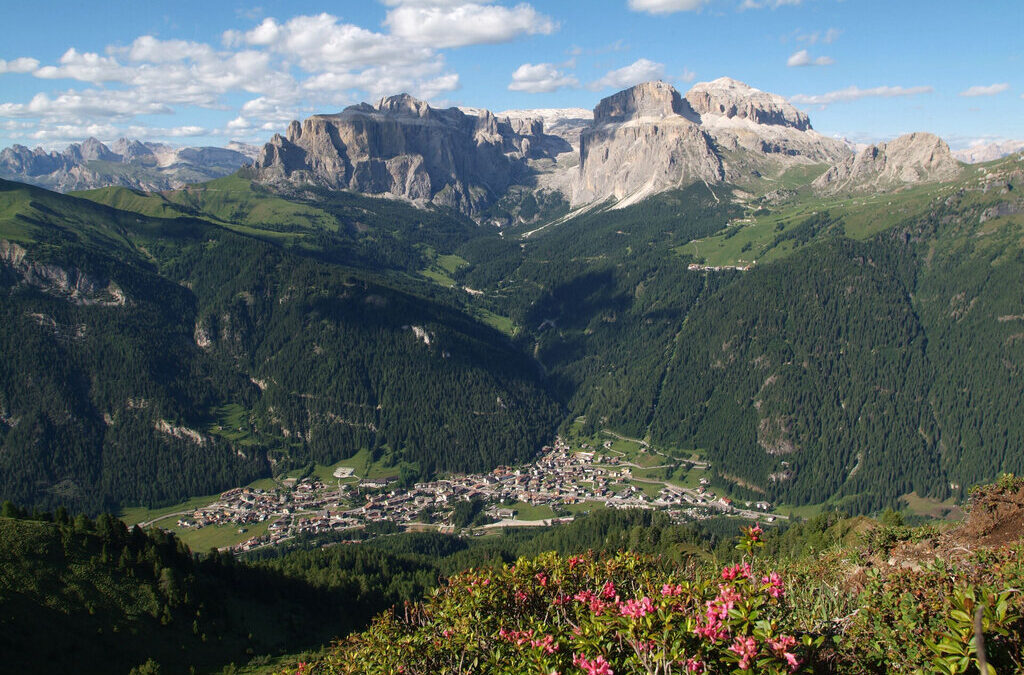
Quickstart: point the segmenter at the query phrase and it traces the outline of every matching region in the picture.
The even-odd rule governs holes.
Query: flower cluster
[[[527,672],[566,675],[624,675],[632,673],[730,673],[740,671],[781,674],[798,670],[804,658],[786,607],[783,576],[772,570],[755,570],[750,560],[681,578],[667,572],[660,562],[628,553],[602,559],[591,555],[576,555],[565,559],[549,553],[499,569],[459,574],[412,616],[385,616],[367,633],[356,639],[349,659],[366,673],[405,672],[411,675],[431,675],[441,672],[464,672],[469,663],[472,671],[509,675]],[[752,527],[744,535],[750,544],[759,542],[760,530]]]

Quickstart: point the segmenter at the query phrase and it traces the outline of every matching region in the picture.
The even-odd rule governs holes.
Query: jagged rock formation
[[[811,130],[811,125],[808,116],[791,105],[780,96],[755,89],[746,84],[727,77],[723,77],[715,80],[694,85],[685,97],[693,109],[702,116],[713,115],[733,119],[748,120],[756,124],[788,127],[803,131]]]
[[[891,190],[909,185],[953,179],[961,173],[963,167],[953,156],[947,144],[934,134],[918,132],[901,136],[889,142],[870,146],[844,161],[835,165],[811,184],[821,194]]]
[[[276,135],[262,150],[254,165],[258,180],[273,183],[310,183],[371,194],[389,195],[448,207],[476,216],[505,193],[512,184],[528,175],[527,159],[547,157],[566,148],[564,140],[544,135],[541,121],[498,118],[487,110],[471,116],[456,108],[439,110],[405,94],[382,99],[375,107],[365,104],[354,105],[335,115],[319,115],[290,123],[286,137]]]
[[[777,95],[761,91],[730,78],[723,77],[710,82],[696,84],[684,97],[695,111],[700,114],[702,128],[713,138],[723,160],[727,180],[740,182],[762,176],[770,177],[796,164],[835,164],[853,155],[844,142],[821,135],[812,129],[808,116]]]
[[[683,98],[673,87],[660,81],[641,84],[602,100],[595,110],[593,126],[582,133],[579,173],[572,192],[573,206],[614,197],[624,205],[669,188],[685,186],[698,180],[744,182],[777,175],[797,164],[835,164],[853,155],[843,142],[820,135],[812,129],[809,118],[782,98],[725,77],[710,82],[696,84]]]
[[[960,161],[968,163],[981,163],[996,160],[1015,153],[1024,151],[1024,140],[1007,140],[983,144],[977,144],[952,152],[953,156]]]
[[[26,250],[16,243],[0,239],[0,266],[9,268],[23,284],[37,288],[50,295],[63,298],[76,305],[124,306],[127,301],[125,294],[119,286],[112,280],[97,278],[87,274],[77,268],[66,268],[50,263],[39,262],[28,259]]]
[[[33,150],[19,144],[0,151],[0,177],[65,192],[116,185],[152,191],[178,188],[187,184],[228,175],[251,162],[252,156],[239,151],[246,147],[238,143],[234,149],[206,147],[184,148],[123,138],[108,146],[93,137],[83,142],[72,144],[62,152],[48,152],[38,147]]]
[[[593,125],[581,133],[579,172],[570,203],[580,205],[613,197],[621,202],[628,196],[631,201],[674,187],[688,184],[698,180],[717,182],[724,179],[723,164],[715,151],[711,137],[700,128],[699,116],[674,88],[664,82],[647,82],[623,91],[602,100],[595,109]]]

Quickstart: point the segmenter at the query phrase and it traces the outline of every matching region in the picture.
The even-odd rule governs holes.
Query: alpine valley
[[[965,165],[938,136],[922,131],[861,148],[816,132],[808,116],[777,95],[722,77],[681,92],[659,80],[636,85],[599,101],[593,110],[437,109],[404,93],[294,122],[260,148],[184,149],[123,140],[109,147],[93,139],[57,154],[15,146],[1,153],[0,246],[0,500],[8,500],[0,526],[11,573],[0,586],[2,641],[31,672],[32,657],[15,646],[27,639],[57,667],[120,673],[134,666],[212,672],[233,662],[284,668],[269,657],[315,649],[466,567],[550,551],[639,551],[679,559],[729,560],[738,521],[779,525],[766,540],[773,555],[796,557],[871,530],[872,553],[885,557],[910,531],[900,519],[955,513],[972,487],[1024,469],[1024,154]],[[396,628],[383,619],[359,640],[319,655],[316,672],[393,672],[391,638],[432,650],[420,630],[442,615],[456,635],[476,620],[448,598],[482,574],[463,577]],[[518,578],[575,579],[580,570],[635,590],[656,576],[639,562],[539,558],[492,577],[511,597]],[[45,625],[60,625],[73,649],[51,649],[37,638]],[[476,541],[433,532],[482,531],[542,525]],[[1021,486],[1005,479],[982,496],[994,505]],[[847,657],[837,642],[820,655],[821,673]],[[431,661],[415,672],[474,672]],[[860,516],[887,510],[884,531]],[[807,628],[805,663],[813,661],[815,631]],[[131,644],[104,668],[113,644]],[[875,662],[918,657],[891,651]],[[223,552],[196,559],[187,548]]]

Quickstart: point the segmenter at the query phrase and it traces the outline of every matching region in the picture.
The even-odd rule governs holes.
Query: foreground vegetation
[[[1024,666],[1024,561],[1018,526],[1024,513],[1024,480],[1007,477],[972,494],[971,519],[957,530],[940,534],[933,528],[907,529],[893,514],[863,537],[857,549],[838,548],[795,560],[757,555],[765,541],[760,528],[747,527],[737,546],[740,557],[732,564],[673,563],[628,552],[612,556],[546,554],[502,566],[473,569],[454,577],[426,601],[381,615],[368,631],[341,642],[324,656],[288,671],[304,673],[582,673],[600,675],[632,673],[841,672],[1019,672]],[[999,538],[1009,528],[1013,536]]]

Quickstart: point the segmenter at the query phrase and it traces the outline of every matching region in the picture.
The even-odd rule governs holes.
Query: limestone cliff
[[[953,156],[947,144],[934,134],[918,132],[901,136],[889,142],[870,146],[844,161],[833,166],[811,184],[818,193],[827,194],[889,190],[915,184],[953,179],[961,173],[963,167]]]
[[[635,86],[604,99],[595,107],[593,125],[581,132],[578,176],[573,186],[571,202],[574,206],[610,198],[633,201],[676,186],[681,186],[700,180],[716,182],[724,178],[722,163],[715,151],[712,140],[699,126],[699,116],[674,88],[663,82],[649,82]]]
[[[694,85],[685,97],[695,111],[700,114],[702,128],[713,138],[723,160],[726,180],[740,183],[761,177],[772,177],[797,164],[835,164],[853,155],[843,141],[824,136],[813,130],[808,116],[797,109],[780,96],[759,90],[732,79],[723,77],[713,81]]]
[[[456,108],[436,109],[405,94],[382,99],[377,105],[359,104],[334,115],[319,115],[289,125],[287,137],[275,136],[258,155],[254,168],[258,179],[269,183],[310,183],[369,194],[388,195],[449,207],[476,216],[528,173],[527,159],[542,157],[566,145],[562,140],[544,135],[542,124],[498,118],[487,110],[471,116]]]

